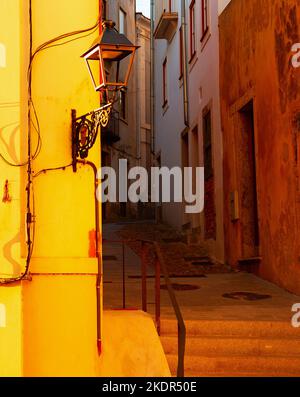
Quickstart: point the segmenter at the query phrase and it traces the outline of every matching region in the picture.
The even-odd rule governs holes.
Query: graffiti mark
[[[4,192],[2,200],[3,203],[9,203],[13,200],[12,199],[9,192],[9,184],[8,180],[6,180],[4,188]]]
[[[17,151],[18,148],[16,142],[16,136],[20,128],[19,124],[12,130],[9,136],[9,140],[7,144],[7,142],[3,135],[4,135],[4,131],[8,129],[12,126],[17,124],[19,123],[15,122],[4,126],[0,127],[0,140],[3,144],[7,153],[8,153],[11,159],[14,163],[18,164],[19,162]]]

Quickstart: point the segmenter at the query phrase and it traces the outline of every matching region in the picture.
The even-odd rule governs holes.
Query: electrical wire
[[[31,81],[32,75],[32,70],[33,62],[35,58],[38,53],[47,49],[60,46],[65,45],[72,42],[89,36],[93,34],[99,28],[100,17],[98,17],[97,21],[92,27],[67,33],[56,37],[40,45],[30,57],[30,61],[27,74],[28,81]],[[37,125],[36,129],[38,136],[38,142],[37,147],[33,156],[35,160],[40,153],[42,148],[42,142],[40,125],[39,120],[37,113],[31,93],[29,93],[30,103],[33,109],[35,118]],[[76,35],[81,35],[69,40],[64,41],[61,43],[53,44],[59,41],[73,36]],[[81,34],[86,33],[88,34]]]
[[[36,178],[40,176],[42,174],[44,174],[50,171],[65,170],[68,168],[73,166],[73,163],[70,163],[70,164],[63,166],[62,166],[51,168],[44,169],[36,173],[33,177]]]
[[[52,39],[42,44],[37,48],[33,54],[31,49],[29,68],[27,74],[28,82],[31,82],[32,74],[32,68],[34,59],[38,53],[44,50],[64,45],[72,42],[89,36],[93,34],[99,27],[100,18],[98,18],[96,23],[92,27],[63,34]],[[41,151],[42,147],[42,142],[40,125],[36,109],[29,88],[29,83],[28,85],[29,101],[29,105],[32,107],[37,125],[35,128],[36,133],[37,131],[38,139],[37,146],[32,157],[33,160],[37,158]],[[0,153],[0,156],[4,162],[10,166],[15,167],[22,167],[28,165],[28,161],[19,164],[13,163],[8,160]],[[61,43],[53,44],[53,43],[75,35],[80,35],[81,36],[65,41]],[[82,33],[87,33],[87,34],[81,35]],[[32,125],[34,125],[32,120],[31,119]],[[32,49],[32,42],[31,47]]]
[[[46,169],[39,172],[34,176],[32,176],[31,162],[40,154],[42,146],[41,130],[37,112],[32,97],[32,92],[31,88],[32,84],[32,68],[34,59],[38,53],[49,48],[67,44],[71,42],[88,36],[94,33],[98,29],[101,18],[99,15],[96,23],[92,27],[67,33],[56,37],[42,44],[33,53],[32,50],[33,39],[32,28],[32,0],[30,0],[29,5],[30,42],[30,60],[27,74],[28,84],[28,159],[26,163],[20,164],[15,164],[8,162],[0,153],[0,157],[8,164],[15,167],[28,166],[27,172],[28,176],[28,181],[26,189],[27,193],[27,205],[26,228],[28,250],[25,269],[24,273],[18,277],[12,278],[0,279],[0,285],[6,285],[21,281],[27,277],[29,273],[30,264],[33,252],[35,236],[35,206],[34,193],[32,179],[48,171],[53,171],[66,168],[72,166],[72,163],[66,166]],[[31,124],[34,127],[38,135],[38,142],[33,157],[31,151]],[[59,41],[76,35],[81,35],[80,37],[68,40],[61,43],[53,44]],[[37,125],[36,127],[31,118],[31,106],[33,110]],[[32,194],[32,206],[33,212],[31,212],[31,192]],[[31,225],[33,224],[32,236],[31,235]],[[82,35],[84,33],[89,33],[85,35]]]
[[[21,281],[26,278],[29,272],[30,263],[33,251],[33,242],[35,234],[35,226],[31,211],[31,192],[33,191],[32,182],[31,157],[31,120],[30,109],[31,87],[31,78],[28,82],[28,142],[27,140],[28,147],[28,158],[27,163],[28,167],[27,169],[28,179],[26,188],[27,196],[27,204],[26,223],[27,245],[28,249],[27,253],[26,264],[24,273],[17,277],[10,278],[0,279],[0,285],[5,285],[15,283]],[[32,26],[32,0],[29,0],[29,14],[30,36],[30,58],[32,53],[32,41],[33,37]],[[31,239],[31,228],[32,222],[34,225],[33,230],[33,239]]]
[[[25,269],[25,273],[19,277],[13,278],[0,279],[0,286],[3,285],[9,284],[21,281],[27,276],[28,276],[29,266],[30,261],[32,257],[35,239],[35,235],[36,231],[34,226],[33,228],[32,235],[31,250],[30,248],[28,259],[27,257],[28,268],[27,273]],[[37,178],[38,177],[42,174],[44,174],[51,171],[64,170],[68,168],[73,166],[73,163],[62,166],[51,168],[44,169],[40,171],[33,176],[33,178]],[[31,190],[32,194],[32,198],[33,214],[36,214],[35,213],[35,202],[33,185],[32,184]],[[33,215],[32,223],[36,224],[35,223],[35,216]],[[28,234],[28,230],[27,228],[27,232]]]

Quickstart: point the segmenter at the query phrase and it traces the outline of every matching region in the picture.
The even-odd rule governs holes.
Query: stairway
[[[187,333],[185,361],[185,377],[253,377],[258,376],[263,377],[300,376],[300,329],[293,328],[290,323],[277,321],[236,321],[186,320]],[[164,319],[161,326],[161,340],[165,351],[172,375],[176,377],[177,361],[177,321],[169,319]]]

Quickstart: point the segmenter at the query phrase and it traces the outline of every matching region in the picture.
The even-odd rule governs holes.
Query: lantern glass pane
[[[91,78],[93,81],[94,87],[95,89],[100,86],[101,80],[102,80],[100,77],[101,72],[99,66],[99,61],[89,59],[88,61],[87,59],[88,68]]]
[[[101,56],[104,61],[105,68],[106,84],[109,89],[113,89],[117,87],[124,86],[126,82],[127,73],[131,63],[132,56],[133,56],[132,52],[126,51],[122,51],[119,49],[109,50],[101,48],[100,52]]]

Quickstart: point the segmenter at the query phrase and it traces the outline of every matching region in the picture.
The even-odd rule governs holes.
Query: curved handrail
[[[177,377],[184,377],[184,357],[185,353],[186,333],[186,328],[182,314],[175,294],[169,276],[164,258],[160,247],[158,243],[154,242],[155,251],[161,266],[169,295],[177,319],[178,325],[178,358]]]

